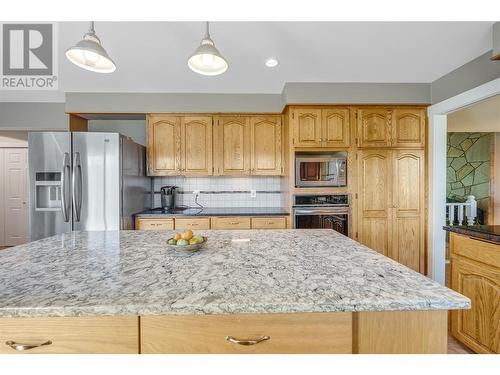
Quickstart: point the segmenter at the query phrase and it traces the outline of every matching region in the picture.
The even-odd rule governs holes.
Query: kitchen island
[[[198,231],[209,239],[202,250],[187,256],[163,246],[173,231],[75,232],[56,236],[5,250],[0,253],[0,354],[28,348],[33,352],[210,353],[438,353],[446,352],[447,310],[470,308],[468,299],[332,230],[275,230],[229,231]]]

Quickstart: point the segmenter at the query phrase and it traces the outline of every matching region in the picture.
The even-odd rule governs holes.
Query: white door
[[[3,198],[4,244],[7,246],[14,246],[27,242],[27,185],[27,148],[5,148],[3,158],[3,186],[4,200]]]
[[[0,147],[0,250],[4,246],[6,246],[5,235],[5,204],[4,200],[5,182],[6,181],[4,173],[4,149]]]

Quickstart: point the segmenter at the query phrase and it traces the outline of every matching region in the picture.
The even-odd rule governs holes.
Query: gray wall
[[[0,130],[67,130],[69,125],[68,122],[68,116],[65,112],[65,107],[64,103],[20,103],[0,103]]]
[[[426,83],[286,83],[283,92],[284,102],[288,104],[326,104],[330,103],[365,104],[427,104],[431,102],[430,91],[430,85]]]
[[[146,120],[88,120],[88,130],[95,132],[117,132],[127,136],[133,139],[137,143],[141,144],[145,146],[146,144]]]
[[[139,113],[172,112],[266,112],[272,113],[281,112],[286,104],[329,103],[364,103],[381,104],[386,103],[427,104],[431,101],[429,84],[411,83],[287,83],[284,87],[282,94],[225,94],[167,93],[66,93],[66,111],[74,113]]]
[[[187,93],[66,93],[66,111],[76,113],[145,113],[168,112],[281,112],[284,105],[281,94],[209,94]]]
[[[490,60],[492,54],[491,50],[486,53],[451,72],[431,83],[431,96],[433,104],[444,100],[500,77],[500,61],[494,61]]]

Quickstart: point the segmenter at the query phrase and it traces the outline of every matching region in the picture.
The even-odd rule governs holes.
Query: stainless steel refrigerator
[[[135,228],[132,215],[151,207],[150,178],[146,177],[145,154],[145,147],[134,142],[129,138],[117,133],[85,132],[30,132],[29,137],[30,235],[31,241],[74,230],[114,230]]]

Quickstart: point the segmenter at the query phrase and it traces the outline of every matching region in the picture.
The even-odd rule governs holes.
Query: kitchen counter
[[[464,309],[471,307],[469,299],[332,230],[280,230],[226,231],[198,231],[209,238],[202,251],[187,256],[165,247],[164,243],[174,232],[168,231],[75,232],[60,235],[0,251],[0,317],[29,316],[136,315],[331,312]],[[246,242],[233,242],[232,239],[250,239]]]
[[[500,244],[500,225],[475,225],[471,226],[446,226],[442,227],[447,231],[469,236],[488,241]]]
[[[190,208],[180,211],[172,212],[168,210],[156,209],[144,211],[135,215],[136,217],[147,218],[188,216],[286,216],[290,214],[280,207],[244,207],[238,208],[234,207],[220,208],[213,208],[207,207],[205,208]]]

